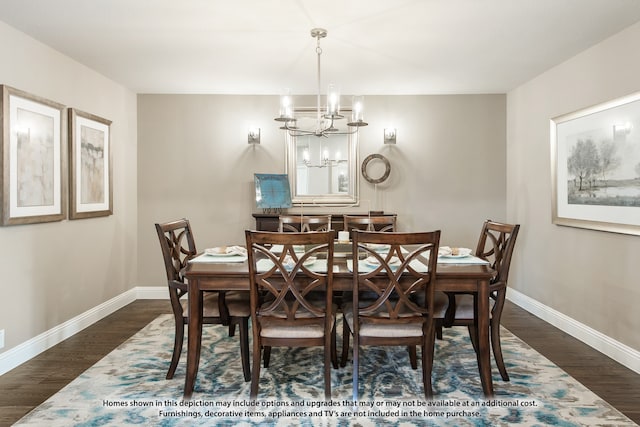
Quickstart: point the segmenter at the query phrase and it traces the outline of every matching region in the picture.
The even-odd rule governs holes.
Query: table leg
[[[184,393],[184,398],[187,399],[191,397],[194,387],[195,380],[197,373],[199,364],[200,356],[202,332],[202,317],[203,293],[199,289],[197,278],[189,280],[188,303],[188,334],[187,357],[187,362]]]
[[[478,283],[477,306],[477,323],[478,353],[477,355],[479,370],[482,386],[485,397],[493,397],[493,388],[491,372],[491,366],[489,332],[489,319],[490,315],[488,281],[482,281]]]

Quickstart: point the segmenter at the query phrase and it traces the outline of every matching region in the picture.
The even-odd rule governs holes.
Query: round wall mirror
[[[389,160],[381,154],[371,154],[364,159],[361,168],[362,175],[367,181],[373,184],[378,184],[384,182],[389,177],[391,168]]]

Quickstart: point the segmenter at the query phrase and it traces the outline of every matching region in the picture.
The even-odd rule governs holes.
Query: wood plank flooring
[[[138,300],[125,307],[0,377],[0,426],[9,426],[62,388],[76,377],[134,334],[160,314],[170,312],[169,302],[165,300]],[[637,423],[640,424],[640,375],[635,373],[511,303],[507,302],[503,316],[503,325],[513,333]]]

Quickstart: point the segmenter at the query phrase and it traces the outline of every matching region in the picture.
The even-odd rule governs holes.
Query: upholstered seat
[[[290,326],[270,319],[263,320],[260,332],[261,337],[270,338],[319,338],[324,336],[324,327],[318,324],[314,324]],[[330,322],[335,323],[335,311],[331,316]],[[301,315],[301,318],[312,318],[310,312],[308,316]]]
[[[250,317],[249,294],[246,292],[239,292],[229,291],[225,293],[225,301],[229,316],[236,317]],[[203,299],[203,317],[220,317],[219,300],[218,292],[205,292]],[[180,302],[183,312],[188,312],[188,300],[183,298]]]
[[[368,337],[390,337],[399,336],[418,337],[422,335],[422,324],[418,323],[394,324],[386,324],[382,323],[378,324],[372,323],[365,323],[360,326],[360,335]],[[354,317],[352,304],[347,304],[343,310],[344,316],[344,320],[348,323],[349,330],[353,330],[353,321]],[[399,317],[409,317],[416,314],[407,311],[404,315],[400,315]],[[389,316],[381,316],[379,317],[388,319],[390,317]]]

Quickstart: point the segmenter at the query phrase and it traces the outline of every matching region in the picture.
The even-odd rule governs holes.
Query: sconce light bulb
[[[384,143],[387,144],[395,144],[396,142],[396,129],[394,128],[385,128],[384,131]]]

